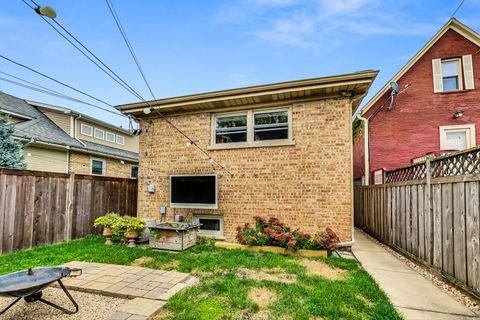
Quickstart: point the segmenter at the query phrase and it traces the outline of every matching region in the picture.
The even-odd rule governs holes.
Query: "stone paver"
[[[140,298],[144,297],[149,299],[158,300],[167,300],[176,293],[182,289],[190,285],[194,284],[196,278],[191,276],[187,273],[183,273],[172,271],[157,270],[148,268],[116,265],[74,261],[65,264],[65,266],[82,269],[82,275],[75,278],[66,278],[62,280],[66,287],[70,289],[129,299]]]
[[[403,315],[406,320],[413,319],[479,319],[476,314],[442,290],[437,287],[431,282],[405,264],[376,243],[367,237],[363,232],[356,230],[355,235],[356,240],[352,250],[364,269],[372,276],[389,297],[396,309]]]

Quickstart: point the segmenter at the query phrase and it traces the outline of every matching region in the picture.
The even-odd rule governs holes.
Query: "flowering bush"
[[[277,246],[295,250],[302,249],[323,249],[336,250],[336,244],[340,242],[338,237],[331,228],[326,228],[325,232],[319,232],[313,237],[308,233],[299,229],[292,230],[277,218],[271,217],[267,220],[262,217],[256,216],[254,227],[247,223],[243,227],[238,225],[237,230],[236,238],[239,243],[254,246],[262,246],[266,245]]]

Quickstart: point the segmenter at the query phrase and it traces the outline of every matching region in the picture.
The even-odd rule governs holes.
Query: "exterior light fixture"
[[[213,158],[209,158],[209,160],[212,164],[214,161],[214,159]]]
[[[192,141],[188,141],[187,143],[187,147],[189,147],[194,143]]]
[[[344,97],[351,97],[353,95],[351,91],[340,91],[340,95]]]
[[[35,12],[40,15],[47,17],[51,19],[55,19],[57,16],[57,15],[54,9],[49,6],[38,6],[35,8]]]
[[[455,119],[459,119],[457,118],[463,117],[463,111],[457,111],[453,113],[453,118]]]
[[[154,111],[154,108],[152,107],[148,108],[144,108],[143,110],[143,113],[148,115],[149,114],[153,111]]]

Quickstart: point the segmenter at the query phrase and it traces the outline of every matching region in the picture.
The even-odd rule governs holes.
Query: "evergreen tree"
[[[8,117],[4,116],[0,116],[0,168],[26,169],[23,156],[21,143],[13,138],[12,135],[14,130],[13,126],[7,125]]]

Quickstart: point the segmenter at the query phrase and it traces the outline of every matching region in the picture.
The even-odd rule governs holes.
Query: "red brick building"
[[[355,121],[360,121],[362,129],[356,136],[354,142],[354,179],[365,184],[381,183],[381,169],[389,170],[411,164],[414,160],[431,153],[441,153],[447,150],[460,150],[477,146],[480,141],[480,131],[477,127],[480,123],[480,35],[455,19],[450,19],[435,35],[359,112]],[[369,172],[368,178],[364,173]]]

